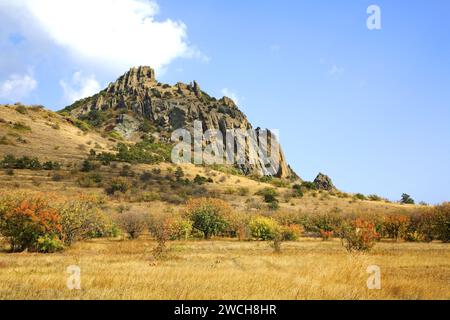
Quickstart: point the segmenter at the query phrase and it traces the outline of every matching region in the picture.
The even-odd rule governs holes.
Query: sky
[[[304,180],[313,180],[320,171],[328,175],[342,191],[375,194],[394,200],[400,199],[402,193],[408,193],[417,201],[436,203],[450,200],[450,18],[450,2],[446,0],[354,0],[350,1],[318,0],[226,0],[0,0],[0,103],[22,102],[29,104],[40,104],[57,111],[77,100],[98,92],[133,66],[148,65],[156,68],[158,81],[172,84],[196,80],[205,91],[216,97],[229,96],[235,100],[254,126],[279,130],[281,143],[289,163]],[[378,6],[380,29],[369,29],[367,20],[372,21],[373,13],[367,9],[372,5]]]

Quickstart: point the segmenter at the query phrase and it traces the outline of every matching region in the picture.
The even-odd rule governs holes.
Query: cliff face
[[[246,117],[231,99],[227,97],[217,100],[201,90],[199,85],[195,81],[190,84],[178,83],[174,86],[159,83],[156,79],[154,70],[149,67],[137,67],[132,69],[99,93],[91,97],[78,101],[64,110],[79,118],[84,118],[99,112],[109,115],[100,125],[107,130],[117,130],[127,137],[139,132],[140,125],[145,122],[154,128],[154,132],[162,139],[169,139],[171,131],[182,128],[194,128],[194,121],[200,121],[204,131],[212,129],[218,129],[223,133],[230,129],[237,129],[248,130],[253,128]],[[278,171],[275,175],[282,178],[287,178],[295,175],[286,163],[284,155],[280,147],[280,165]],[[257,172],[267,173],[263,165],[255,165],[245,164],[238,167],[246,174]]]

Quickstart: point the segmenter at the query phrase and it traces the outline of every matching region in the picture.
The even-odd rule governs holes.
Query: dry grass
[[[0,299],[450,299],[450,246],[442,244],[379,243],[372,253],[351,255],[344,251],[338,241],[326,242],[305,239],[299,242],[283,244],[283,254],[275,255],[267,243],[229,241],[172,243],[169,259],[155,263],[151,261],[151,250],[155,245],[151,240],[133,241],[102,240],[80,243],[63,253],[50,255],[0,253]],[[66,286],[67,276],[65,272],[69,265],[79,265],[81,269],[82,291],[69,291]],[[367,290],[366,283],[368,277],[366,267],[374,264],[380,266],[382,273],[382,290]]]

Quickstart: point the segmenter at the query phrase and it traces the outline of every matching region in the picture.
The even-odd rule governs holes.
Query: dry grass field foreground
[[[62,253],[46,255],[27,253],[12,254],[0,253],[0,299],[216,299],[381,299],[450,299],[450,248],[449,244],[436,244],[380,242],[370,254],[350,254],[345,251],[338,240],[325,242],[314,239],[303,239],[298,242],[284,243],[282,254],[275,254],[266,242],[243,242],[224,240],[193,242],[170,242],[170,255],[165,260],[156,262],[151,260],[151,252],[155,245],[153,241],[145,239],[130,241],[100,239],[79,243]],[[381,290],[371,290],[367,288],[368,273],[366,268],[374,264],[381,268]],[[81,268],[81,290],[68,290],[67,283],[70,276],[66,269],[73,264]]]

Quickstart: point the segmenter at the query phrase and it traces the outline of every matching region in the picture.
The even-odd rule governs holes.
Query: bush
[[[13,195],[0,198],[0,233],[6,238],[10,245],[13,252],[22,251],[27,249],[31,251],[39,251],[38,239],[45,236],[54,237],[60,234],[61,230],[60,217],[55,209],[50,206],[47,200],[42,197],[37,196],[33,197],[28,197],[24,195]]]
[[[354,199],[359,200],[367,200],[367,197],[364,195],[360,193],[358,193],[354,195]]]
[[[43,169],[46,170],[50,171],[53,170],[60,170],[61,166],[61,164],[57,162],[47,161],[42,166]]]
[[[260,190],[255,194],[262,196],[263,197],[265,202],[268,203],[276,202],[278,201],[276,197],[278,196],[278,194],[276,190],[272,188],[264,188]]]
[[[248,196],[250,192],[249,188],[245,187],[239,187],[237,191],[240,196]]]
[[[98,237],[100,235],[109,235],[107,231],[112,229],[112,223],[100,210],[95,200],[87,197],[82,197],[77,199],[73,199],[66,202],[59,206],[59,210],[61,218],[60,222],[62,227],[62,239],[65,244],[69,246],[77,241]]]
[[[119,226],[124,232],[128,234],[131,239],[136,239],[146,230],[148,220],[148,216],[144,213],[136,211],[130,211],[128,212],[124,212],[120,214],[117,220]]]
[[[450,242],[450,202],[446,202],[441,205],[437,206],[433,209],[433,217],[435,228],[435,234],[437,239],[442,241],[446,243]]]
[[[187,202],[185,211],[186,215],[192,223],[193,227],[203,233],[205,239],[209,239],[213,236],[226,231],[228,225],[227,220],[231,213],[231,207],[225,202],[219,199],[207,198],[200,198],[198,199],[192,199]]]
[[[303,183],[302,181],[301,187],[307,190],[317,190],[317,189],[316,185],[313,182],[305,181]]]
[[[167,251],[166,247],[166,243],[171,237],[171,217],[165,213],[155,214],[150,215],[148,221],[148,225],[150,233],[154,236],[157,242],[157,246],[153,251],[153,257],[156,259],[160,259],[164,257]]]
[[[84,160],[81,167],[81,172],[90,172],[96,169],[96,166],[88,160]]]
[[[45,235],[38,238],[36,247],[38,252],[47,253],[52,253],[56,252],[61,251],[65,248],[63,243],[57,236],[53,235]]]
[[[383,235],[389,238],[395,239],[397,241],[400,239],[406,239],[409,225],[410,221],[408,216],[402,215],[387,215],[384,219],[382,226]]]
[[[322,237],[323,241],[328,241],[333,237],[334,233],[334,231],[330,230],[320,230],[320,236]]]
[[[188,220],[181,217],[172,217],[168,222],[169,234],[170,240],[187,240],[189,237],[192,231],[192,222]]]
[[[379,196],[375,194],[371,194],[373,195],[369,195],[368,198],[370,201],[382,201],[382,198]]]
[[[117,193],[117,192],[126,193],[130,187],[130,185],[125,179],[121,178],[114,178],[116,179],[112,179],[109,185],[109,186],[106,187],[105,190],[108,195],[113,195]]]
[[[281,230],[282,234],[282,240],[285,241],[297,241],[300,237],[303,231],[303,230],[299,225],[295,224],[290,224],[292,225],[284,226],[283,226]]]
[[[21,169],[38,170],[42,169],[42,166],[37,158],[31,158],[27,156],[24,156],[20,158],[17,158],[13,155],[6,155],[0,163],[1,167],[7,169]]]
[[[279,232],[280,233],[281,229],[280,225],[273,219],[265,217],[255,217],[250,221],[249,226],[252,236],[257,239],[265,241],[268,240],[274,240]]]
[[[343,224],[340,230],[340,235],[344,246],[349,252],[356,251],[369,251],[375,244],[379,237],[378,233],[376,231],[375,224],[371,222],[361,219],[357,219],[350,222],[347,222]]]

